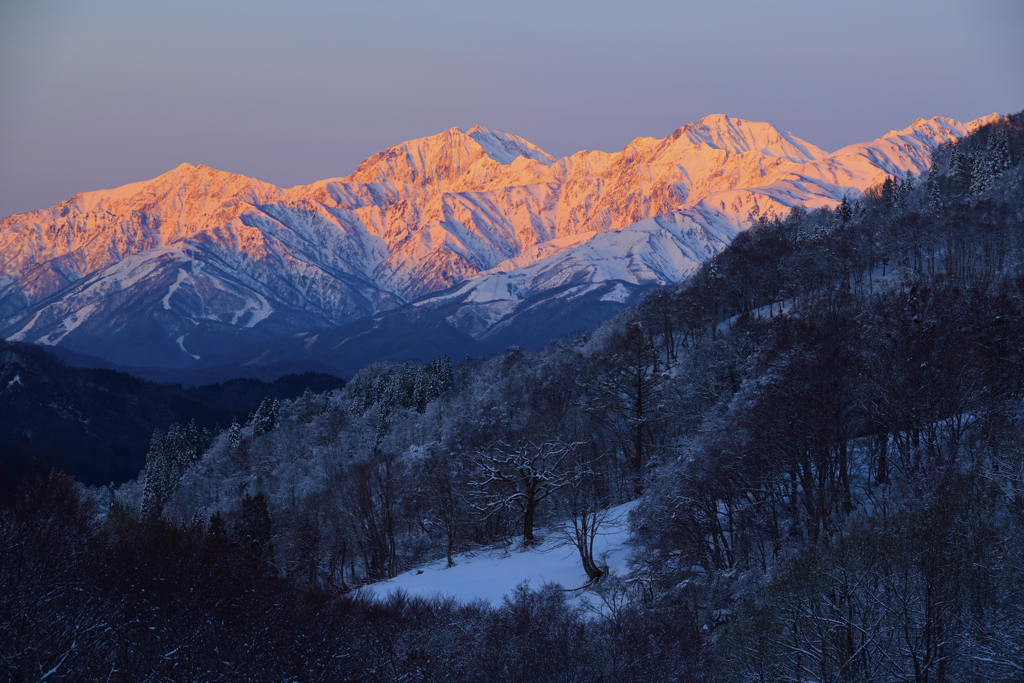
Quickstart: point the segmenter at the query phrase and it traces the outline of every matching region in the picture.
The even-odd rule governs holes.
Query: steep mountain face
[[[0,223],[0,336],[69,348],[127,365],[188,366],[233,347],[251,346],[303,331],[334,327],[392,310],[418,299],[414,317],[444,323],[478,340],[507,333],[523,301],[577,301],[588,297],[621,306],[636,288],[679,281],[759,216],[785,215],[793,206],[827,207],[880,181],[886,175],[925,171],[931,150],[984,124],[989,118],[965,124],[937,118],[831,154],[767,124],[711,115],[662,139],[638,138],[617,154],[585,151],[557,161],[522,138],[477,127],[401,143],[365,160],[352,175],[288,189],[200,166],[183,165],[151,181],[76,196],[52,208],[10,217]]]
[[[830,155],[788,135],[764,130],[767,124],[732,125],[734,121],[725,117],[708,117],[673,134],[687,139],[676,158],[688,160],[697,189],[681,207],[641,219],[620,229],[585,233],[541,243],[418,306],[449,308],[454,300],[463,304],[447,320],[483,340],[514,324],[519,303],[551,293],[569,303],[596,291],[602,301],[625,297],[636,287],[677,283],[696,270],[700,263],[725,248],[739,232],[761,217],[785,216],[795,206],[811,209],[836,206],[845,195],[852,200],[890,174],[899,177],[927,172],[933,150],[999,118],[995,114],[964,124],[943,118],[919,119],[909,128],[891,132],[875,141],[848,146]],[[705,157],[721,163],[719,176],[711,163],[701,167],[698,144],[709,150]],[[614,295],[597,285],[610,282],[617,283]],[[670,137],[657,144],[660,148],[672,145]],[[729,146],[729,153],[709,144]],[[775,159],[771,173],[765,170]]]

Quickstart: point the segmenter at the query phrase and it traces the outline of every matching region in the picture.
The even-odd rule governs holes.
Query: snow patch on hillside
[[[162,300],[162,305],[165,310],[171,310],[170,303],[170,299],[184,281],[188,277],[188,273],[183,269],[179,269],[176,280],[169,288],[167,293]]]
[[[184,344],[184,340],[186,335],[180,335],[176,340],[177,345],[182,351],[196,360],[200,360],[200,356],[191,353],[185,348]]]
[[[41,309],[36,311],[36,312],[28,323],[16,333],[8,338],[11,341],[24,341],[25,338],[28,331],[32,329],[41,315],[44,309]]]
[[[256,298],[247,300],[245,305],[234,313],[231,324],[234,325],[238,324],[241,319],[248,316],[244,323],[244,327],[251,328],[266,319],[274,310],[263,296],[253,291],[252,295]]]
[[[621,284],[616,284],[612,290],[601,296],[600,301],[610,301],[620,303],[625,303],[629,296],[629,291]]]
[[[459,554],[454,557],[455,567],[447,568],[445,559],[405,572],[394,579],[369,585],[359,590],[378,599],[400,590],[410,595],[419,597],[452,596],[463,601],[483,600],[497,606],[521,583],[528,582],[531,588],[539,589],[546,583],[556,583],[569,590],[580,589],[588,583],[577,549],[565,542],[558,527],[546,531],[542,541],[530,549],[493,548]],[[599,566],[606,565],[611,572],[620,576],[627,575],[629,551],[626,543],[629,536],[628,513],[637,505],[634,501],[610,509],[594,543],[594,554]]]
[[[93,312],[99,304],[94,302],[85,306],[62,320],[59,330],[49,334],[36,341],[39,345],[55,346],[61,342],[68,334],[78,328]]]

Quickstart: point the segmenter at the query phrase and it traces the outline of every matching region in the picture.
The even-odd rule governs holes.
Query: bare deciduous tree
[[[520,511],[523,522],[523,544],[533,544],[536,512],[540,503],[570,483],[573,474],[562,467],[577,445],[557,439],[539,440],[523,438],[512,444],[505,442],[498,442],[489,449],[479,454],[476,459],[481,478],[475,483],[483,494],[482,501],[473,506],[488,515],[510,508]]]

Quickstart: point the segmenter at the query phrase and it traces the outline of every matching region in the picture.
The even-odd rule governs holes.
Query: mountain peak
[[[697,121],[697,123],[705,126],[712,127],[727,126],[730,122],[730,116],[723,114],[711,114],[703,117]],[[741,124],[746,122],[741,119],[734,119]]]
[[[965,124],[970,132],[987,125],[995,123],[1005,117],[994,111],[992,114],[976,119]]]
[[[478,173],[480,160],[485,158],[504,166],[510,165],[520,157],[549,166],[556,160],[536,146],[521,137],[496,131],[477,125],[467,133],[455,126],[439,134],[407,141],[388,148],[363,161],[357,169],[347,180],[369,183],[391,180],[418,187],[449,187],[465,175]]]
[[[662,141],[660,139],[652,137],[637,137],[630,142],[625,149],[631,149],[636,152],[642,152],[656,145]]]
[[[522,157],[548,165],[554,163],[555,159],[536,146],[521,137],[491,130],[476,124],[467,134],[483,148],[490,158],[504,165],[511,164],[517,157]]]
[[[887,132],[881,139],[896,137],[915,136],[923,135],[928,138],[941,137],[945,142],[968,134],[986,125],[991,124],[1003,118],[997,112],[965,123],[959,122],[949,118],[937,116],[928,119],[918,118],[909,126],[903,129],[894,129]]]
[[[712,114],[704,117],[677,130],[673,137],[684,137],[696,146],[704,145],[736,154],[755,151],[770,156],[789,159],[799,163],[803,163],[822,158],[827,155],[824,151],[786,131],[779,131],[768,123],[732,118],[724,114]]]

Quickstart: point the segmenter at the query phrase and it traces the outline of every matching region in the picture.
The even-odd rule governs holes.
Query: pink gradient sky
[[[136,0],[17,0],[0,4],[0,217],[56,204],[76,193],[149,179],[187,161],[247,175],[286,187],[351,173],[362,159],[394,143],[474,124],[521,135],[558,158],[582,149],[618,150],[637,136],[664,136],[687,122],[714,113],[770,122],[830,151],[938,114],[966,121],[993,112],[1008,113],[1024,109],[1024,3],[1019,0],[798,1],[632,2],[521,0],[514,2],[444,1],[431,3],[227,0],[140,3]]]

